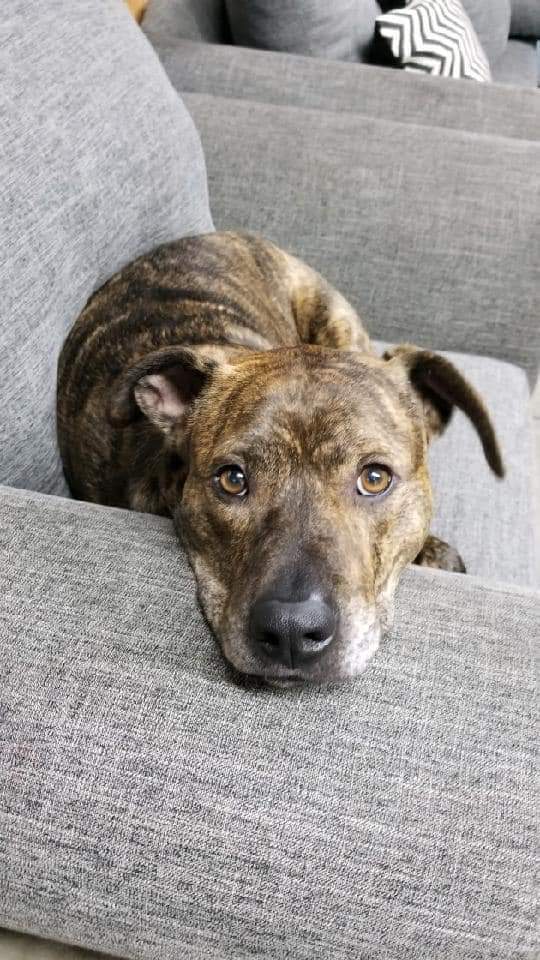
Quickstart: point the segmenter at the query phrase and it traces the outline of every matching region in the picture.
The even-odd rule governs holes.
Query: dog
[[[452,364],[441,356],[405,343],[378,357],[355,310],[346,299],[306,264],[260,237],[235,233],[215,233],[166,244],[122,269],[91,298],[66,339],[58,365],[58,438],[67,480],[75,498],[172,517],[197,579],[199,602],[226,659],[241,674],[255,675],[276,686],[341,680],[361,674],[391,622],[393,595],[401,572],[410,562],[455,571],[465,571],[456,549],[429,535],[433,500],[427,464],[427,445],[447,426],[454,404],[466,413],[478,432],[488,464],[499,478],[504,470],[494,429],[481,398]]]

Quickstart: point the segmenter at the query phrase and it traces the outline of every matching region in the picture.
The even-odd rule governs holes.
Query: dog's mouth
[[[282,677],[263,676],[262,678],[265,684],[273,688],[280,689],[288,689],[304,685],[315,681],[311,681],[307,678],[294,675]]]
[[[302,648],[303,657],[299,658],[301,662],[292,662],[281,662],[275,651],[272,657],[266,654],[260,644],[256,646],[246,630],[232,631],[224,637],[216,633],[222,654],[234,671],[247,679],[252,678],[267,687],[279,690],[301,689],[349,680],[362,674],[378,648],[382,633],[381,623],[375,612],[371,610],[367,615],[362,607],[361,615],[341,617],[341,629],[328,645],[319,644],[320,652]]]
[[[363,636],[360,643],[349,642],[338,654],[327,661],[317,662],[311,666],[301,667],[292,671],[284,666],[265,664],[249,656],[245,660],[241,657],[225,655],[228,661],[239,674],[256,679],[267,687],[277,690],[301,689],[338,683],[355,678],[362,674],[378,648],[382,633],[378,623],[372,629],[367,636]]]

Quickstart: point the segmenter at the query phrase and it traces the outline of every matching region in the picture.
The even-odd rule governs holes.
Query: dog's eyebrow
[[[327,442],[314,446],[311,459],[317,469],[331,469],[349,464],[353,465],[359,469],[370,462],[383,463],[390,467],[400,475],[406,478],[416,467],[415,458],[411,451],[410,444],[404,437],[393,437],[391,442],[380,436],[365,436],[353,443],[343,444],[334,444]]]
[[[404,433],[398,432],[389,440],[380,435],[368,434],[343,442],[330,439],[313,442],[307,449],[291,434],[285,443],[281,434],[272,438],[237,437],[236,442],[217,447],[213,450],[211,462],[208,468],[210,472],[229,462],[248,468],[268,471],[275,468],[277,464],[287,464],[288,471],[303,468],[329,472],[350,464],[352,469],[370,462],[384,462],[403,477],[407,476],[415,466],[409,440]]]
[[[380,435],[361,435],[344,443],[337,443],[330,440],[324,440],[320,442],[313,441],[312,451],[317,458],[345,462],[357,459],[363,459],[374,455],[390,457],[398,452],[401,445],[396,437],[396,442],[388,441]]]

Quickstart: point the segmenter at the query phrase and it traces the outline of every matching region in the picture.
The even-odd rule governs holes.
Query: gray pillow
[[[375,0],[295,0],[226,0],[232,36],[236,44],[338,60],[358,61],[364,59],[374,32],[375,18],[381,11]]]
[[[67,494],[56,443],[55,418],[56,361],[64,336],[93,291],[124,264],[155,245],[178,236],[213,229],[208,207],[205,169],[200,142],[189,115],[169,83],[155,55],[123,3],[104,0],[50,0],[45,4],[29,4],[27,0],[10,0],[0,17],[2,131],[0,161],[0,290],[0,483],[58,494]]]
[[[540,0],[511,0],[511,32],[512,36],[533,37],[540,38]]]
[[[510,0],[462,0],[463,5],[474,27],[478,37],[491,65],[497,62],[506,50],[510,29]]]

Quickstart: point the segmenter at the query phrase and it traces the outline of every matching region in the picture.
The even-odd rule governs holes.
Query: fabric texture
[[[151,0],[147,8],[143,22],[145,32],[152,42],[161,37],[167,37],[170,42],[180,39],[186,39],[216,43],[231,43],[231,36],[224,0]]]
[[[469,420],[456,409],[444,434],[432,443],[430,451],[430,471],[434,495],[433,533],[456,548],[464,561],[469,574],[512,584],[534,587],[538,586],[538,539],[531,518],[534,503],[533,480],[535,470],[533,425],[529,405],[529,393],[525,372],[509,364],[484,357],[455,353],[445,353],[477,390],[485,402],[496,430],[506,470],[505,478],[501,481],[494,476],[487,466],[479,440]],[[376,344],[382,354],[389,344]],[[422,344],[430,349],[437,350],[437,344]]]
[[[483,49],[487,55],[490,63],[493,66],[505,52],[510,30],[511,0],[461,0],[464,8],[473,25]]]
[[[186,234],[213,229],[208,207],[205,168],[199,140],[191,120],[125,5],[107,0],[55,0],[41,5],[12,0],[0,17],[0,168],[1,172],[0,221],[1,352],[0,359],[0,482],[52,492],[67,493],[56,445],[55,428],[56,361],[64,336],[94,289],[128,261],[161,242]]]
[[[408,71],[446,77],[470,79],[482,82],[491,80],[489,64],[473,27],[460,0],[411,0],[404,9],[396,8],[376,19],[374,52],[381,47],[388,52],[393,62]]]
[[[540,39],[540,3],[536,0],[511,0],[511,32],[512,36],[533,37]]]
[[[540,99],[534,91],[503,89],[493,84],[457,84],[443,78],[427,83],[413,74],[377,69],[370,66],[317,60],[293,55],[215,45],[210,48],[199,43],[169,39],[166,33],[152,33],[151,38],[172,82],[180,91],[212,94],[229,98],[322,110],[337,113],[348,113],[411,124],[417,127],[433,126],[492,136],[536,141],[540,140]]]
[[[540,84],[540,59],[535,40],[517,39],[511,39],[508,44],[506,52],[493,69],[493,80],[499,83],[510,84],[535,88]]]
[[[540,145],[511,138],[492,138],[454,130],[418,127],[372,118],[187,94],[184,98],[199,130],[205,151],[214,220],[219,229],[240,228],[262,233],[297,254],[321,272],[355,304],[373,337],[393,341],[414,339],[421,344],[497,356],[523,366],[535,378],[540,350],[540,271],[537,254],[540,232],[537,212],[540,201]]]
[[[539,594],[460,576],[410,569],[399,588],[395,627],[362,679],[333,688],[277,692],[232,682],[195,605],[191,575],[166,520],[7,490],[0,497],[1,656],[0,663],[0,923],[133,958],[182,960],[329,960],[419,960],[506,960],[536,956],[534,875],[536,808],[534,769],[538,744],[532,644],[540,629]]]
[[[380,11],[376,0],[333,0],[332,4],[325,0],[303,0],[293,3],[288,0],[226,0],[232,34],[236,44],[339,60],[356,60],[363,59],[373,36],[375,20]]]

